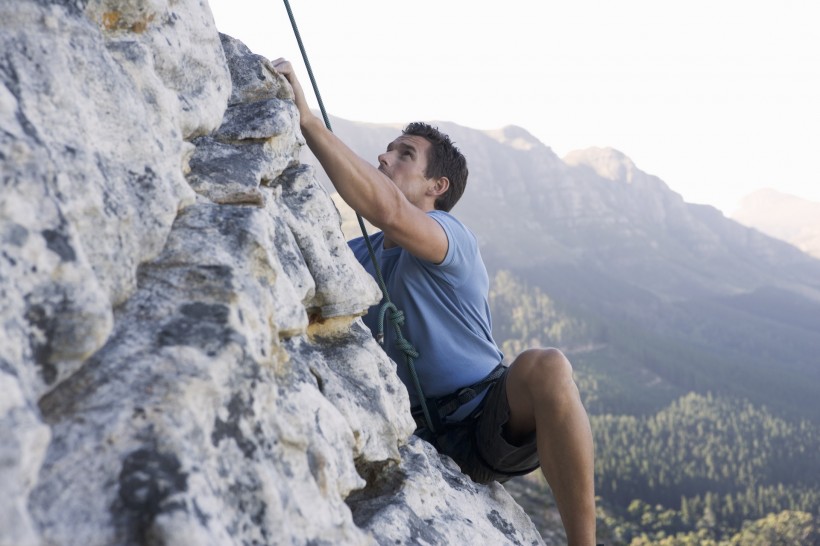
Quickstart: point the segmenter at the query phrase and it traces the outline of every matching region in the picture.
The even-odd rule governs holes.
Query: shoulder
[[[438,210],[427,212],[427,214],[438,222],[444,230],[448,237],[448,240],[455,240],[455,242],[462,242],[470,244],[476,244],[477,240],[472,231],[463,223],[450,213]]]
[[[446,266],[454,261],[464,261],[475,255],[478,247],[477,238],[470,229],[454,216],[444,211],[435,210],[426,213],[439,223],[443,229],[447,237],[448,243],[448,249],[446,257],[440,266]]]

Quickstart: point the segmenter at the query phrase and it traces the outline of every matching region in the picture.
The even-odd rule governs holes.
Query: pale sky
[[[676,0],[508,0],[493,2],[481,0],[291,0],[291,5],[329,115],[370,123],[448,120],[474,129],[495,129],[507,125],[522,126],[562,157],[572,150],[594,146],[616,148],[631,158],[640,169],[658,176],[689,202],[713,204],[729,215],[742,196],[765,186],[820,202],[820,3],[815,0]],[[209,0],[219,30],[243,41],[255,52],[272,59],[284,57],[292,61],[315,107],[310,85],[283,2],[276,0]]]

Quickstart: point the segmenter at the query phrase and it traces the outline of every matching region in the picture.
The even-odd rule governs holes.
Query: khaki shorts
[[[437,435],[434,443],[440,453],[450,456],[458,464],[462,471],[478,483],[503,482],[514,476],[528,474],[539,467],[535,434],[534,432],[519,444],[511,444],[504,436],[503,429],[509,418],[509,406],[506,391],[507,370],[490,389],[479,407],[463,420],[457,423],[449,423],[443,432]],[[428,439],[424,429],[415,432],[423,438]]]

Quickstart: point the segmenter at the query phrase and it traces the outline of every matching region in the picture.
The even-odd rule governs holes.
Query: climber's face
[[[378,156],[379,165],[378,169],[394,183],[411,203],[426,210],[429,194],[429,188],[435,184],[434,180],[426,177],[427,161],[428,154],[431,144],[427,139],[414,135],[402,135],[389,144],[386,151]]]

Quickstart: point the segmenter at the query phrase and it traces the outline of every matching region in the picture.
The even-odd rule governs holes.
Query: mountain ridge
[[[778,239],[788,242],[809,255],[820,258],[820,203],[805,199],[769,188],[765,188],[747,195],[742,199],[738,209],[731,214],[732,218],[742,224]]]
[[[820,419],[820,410],[810,410],[820,372],[820,347],[812,331],[787,318],[793,313],[811,320],[820,314],[820,261],[788,244],[731,220],[712,206],[687,203],[658,177],[641,171],[624,153],[607,147],[573,151],[562,159],[523,129],[512,126],[493,131],[481,131],[446,122],[435,122],[465,153],[471,173],[466,193],[452,212],[475,232],[490,273],[508,271],[523,285],[540,290],[568,315],[588,324],[591,337],[576,344],[601,349],[572,355],[580,376],[594,377],[598,384],[596,412],[624,412],[624,378],[652,377],[653,392],[644,404],[629,402],[630,411],[654,411],[690,390],[732,393],[795,415]],[[400,126],[367,126],[366,130],[352,121],[334,121],[339,136],[364,158],[375,157],[384,146],[399,134]],[[548,336],[529,341],[555,345]],[[345,218],[352,214],[336,199]],[[511,319],[494,314],[495,323]],[[805,308],[794,305],[796,300],[805,302]],[[745,376],[739,384],[730,378]],[[316,175],[328,182],[319,168]]]
[[[563,263],[577,262],[579,257],[613,266],[614,251],[628,249],[640,243],[650,256],[671,245],[681,261],[692,261],[696,254],[725,263],[724,267],[742,265],[749,271],[737,278],[735,285],[720,283],[711,291],[718,293],[739,293],[767,283],[809,285],[813,298],[820,294],[820,260],[807,256],[781,241],[741,225],[711,206],[687,203],[658,177],[641,171],[624,153],[610,148],[590,148],[571,152],[561,159],[549,148],[523,129],[511,126],[496,130],[474,130],[449,122],[436,122],[465,152],[470,170],[468,190],[453,212],[473,229],[484,246],[519,265],[534,260],[530,252],[500,251],[501,242],[512,230],[508,217],[525,228],[515,232],[529,242],[525,230],[538,230],[539,244],[558,251],[558,255],[549,257]],[[364,158],[375,158],[389,141],[399,134],[399,125],[368,124],[366,132],[355,122],[333,118],[337,134]],[[716,273],[708,267],[690,264],[685,266],[706,275]],[[514,143],[525,134],[533,145],[525,149]],[[333,191],[323,172],[317,167],[318,176],[329,190]],[[318,165],[308,152],[306,162]],[[660,294],[675,289],[659,287]],[[502,133],[513,134],[513,138],[497,136]],[[600,260],[594,260],[593,253],[601,253]],[[623,263],[625,270],[635,265]],[[731,278],[730,274],[713,277]]]

